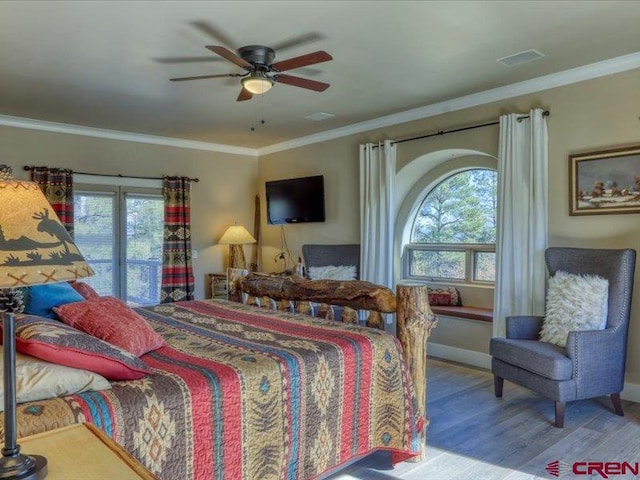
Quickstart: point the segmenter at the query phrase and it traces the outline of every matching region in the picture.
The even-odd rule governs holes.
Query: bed
[[[176,302],[136,309],[165,340],[167,345],[140,357],[153,371],[142,379],[113,382],[112,389],[18,404],[19,436],[30,435],[74,423],[89,422],[102,429],[161,479],[310,479],[322,476],[346,463],[380,449],[391,451],[394,463],[423,454],[426,423],[423,399],[417,400],[411,378],[414,374],[403,359],[401,346],[397,338],[381,331],[285,311],[274,311],[223,300]]]

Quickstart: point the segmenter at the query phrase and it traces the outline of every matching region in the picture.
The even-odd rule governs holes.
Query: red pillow
[[[446,287],[436,288],[428,287],[428,298],[430,306],[457,306],[461,305],[460,296],[458,290],[454,287]]]
[[[70,284],[73,289],[81,295],[84,299],[88,299],[99,298],[99,294],[88,284],[84,282],[71,282]]]
[[[64,323],[132,353],[138,357],[142,355],[165,345],[164,339],[154,331],[144,318],[135,312],[122,301],[113,297],[106,296],[79,302],[66,304],[55,309],[56,314],[61,318]]]
[[[129,352],[68,326],[57,320],[35,316],[18,317],[16,324],[16,349],[20,352],[53,363],[95,372],[110,380],[133,380],[142,378],[151,373],[151,369],[140,359],[136,357]]]

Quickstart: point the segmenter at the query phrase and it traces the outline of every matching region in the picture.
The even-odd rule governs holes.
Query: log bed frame
[[[397,286],[397,294],[388,288],[363,281],[308,280],[298,277],[290,277],[253,273],[249,274],[246,270],[230,269],[228,284],[229,299],[276,310],[296,312],[334,320],[334,306],[343,307],[341,322],[358,323],[358,310],[369,311],[366,322],[368,327],[384,329],[383,314],[396,313],[397,335],[403,349],[403,355],[410,372],[416,395],[419,416],[426,420],[420,435],[420,445],[421,455],[412,461],[418,461],[424,458],[426,445],[426,429],[428,422],[426,411],[427,386],[426,381],[426,358],[427,340],[432,329],[437,323],[436,318],[429,306],[427,286],[418,284],[401,284]]]

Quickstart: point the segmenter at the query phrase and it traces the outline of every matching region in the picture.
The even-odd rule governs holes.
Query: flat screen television
[[[310,222],[325,222],[324,184],[323,175],[306,177],[286,179],[266,182],[267,219],[269,224],[301,223]]]

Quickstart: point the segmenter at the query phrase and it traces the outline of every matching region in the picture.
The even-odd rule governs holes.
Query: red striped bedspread
[[[309,479],[377,449],[391,450],[397,462],[417,454],[417,428],[424,423],[417,417],[412,387],[396,338],[380,331],[287,313],[265,311],[254,307],[220,301],[189,301],[137,309],[167,341],[169,345],[141,357],[154,370],[154,374],[140,380],[113,383],[112,390],[80,394],[53,400],[19,405],[19,421],[30,425],[28,433],[82,421],[94,423],[122,445],[163,480],[228,480]]]

